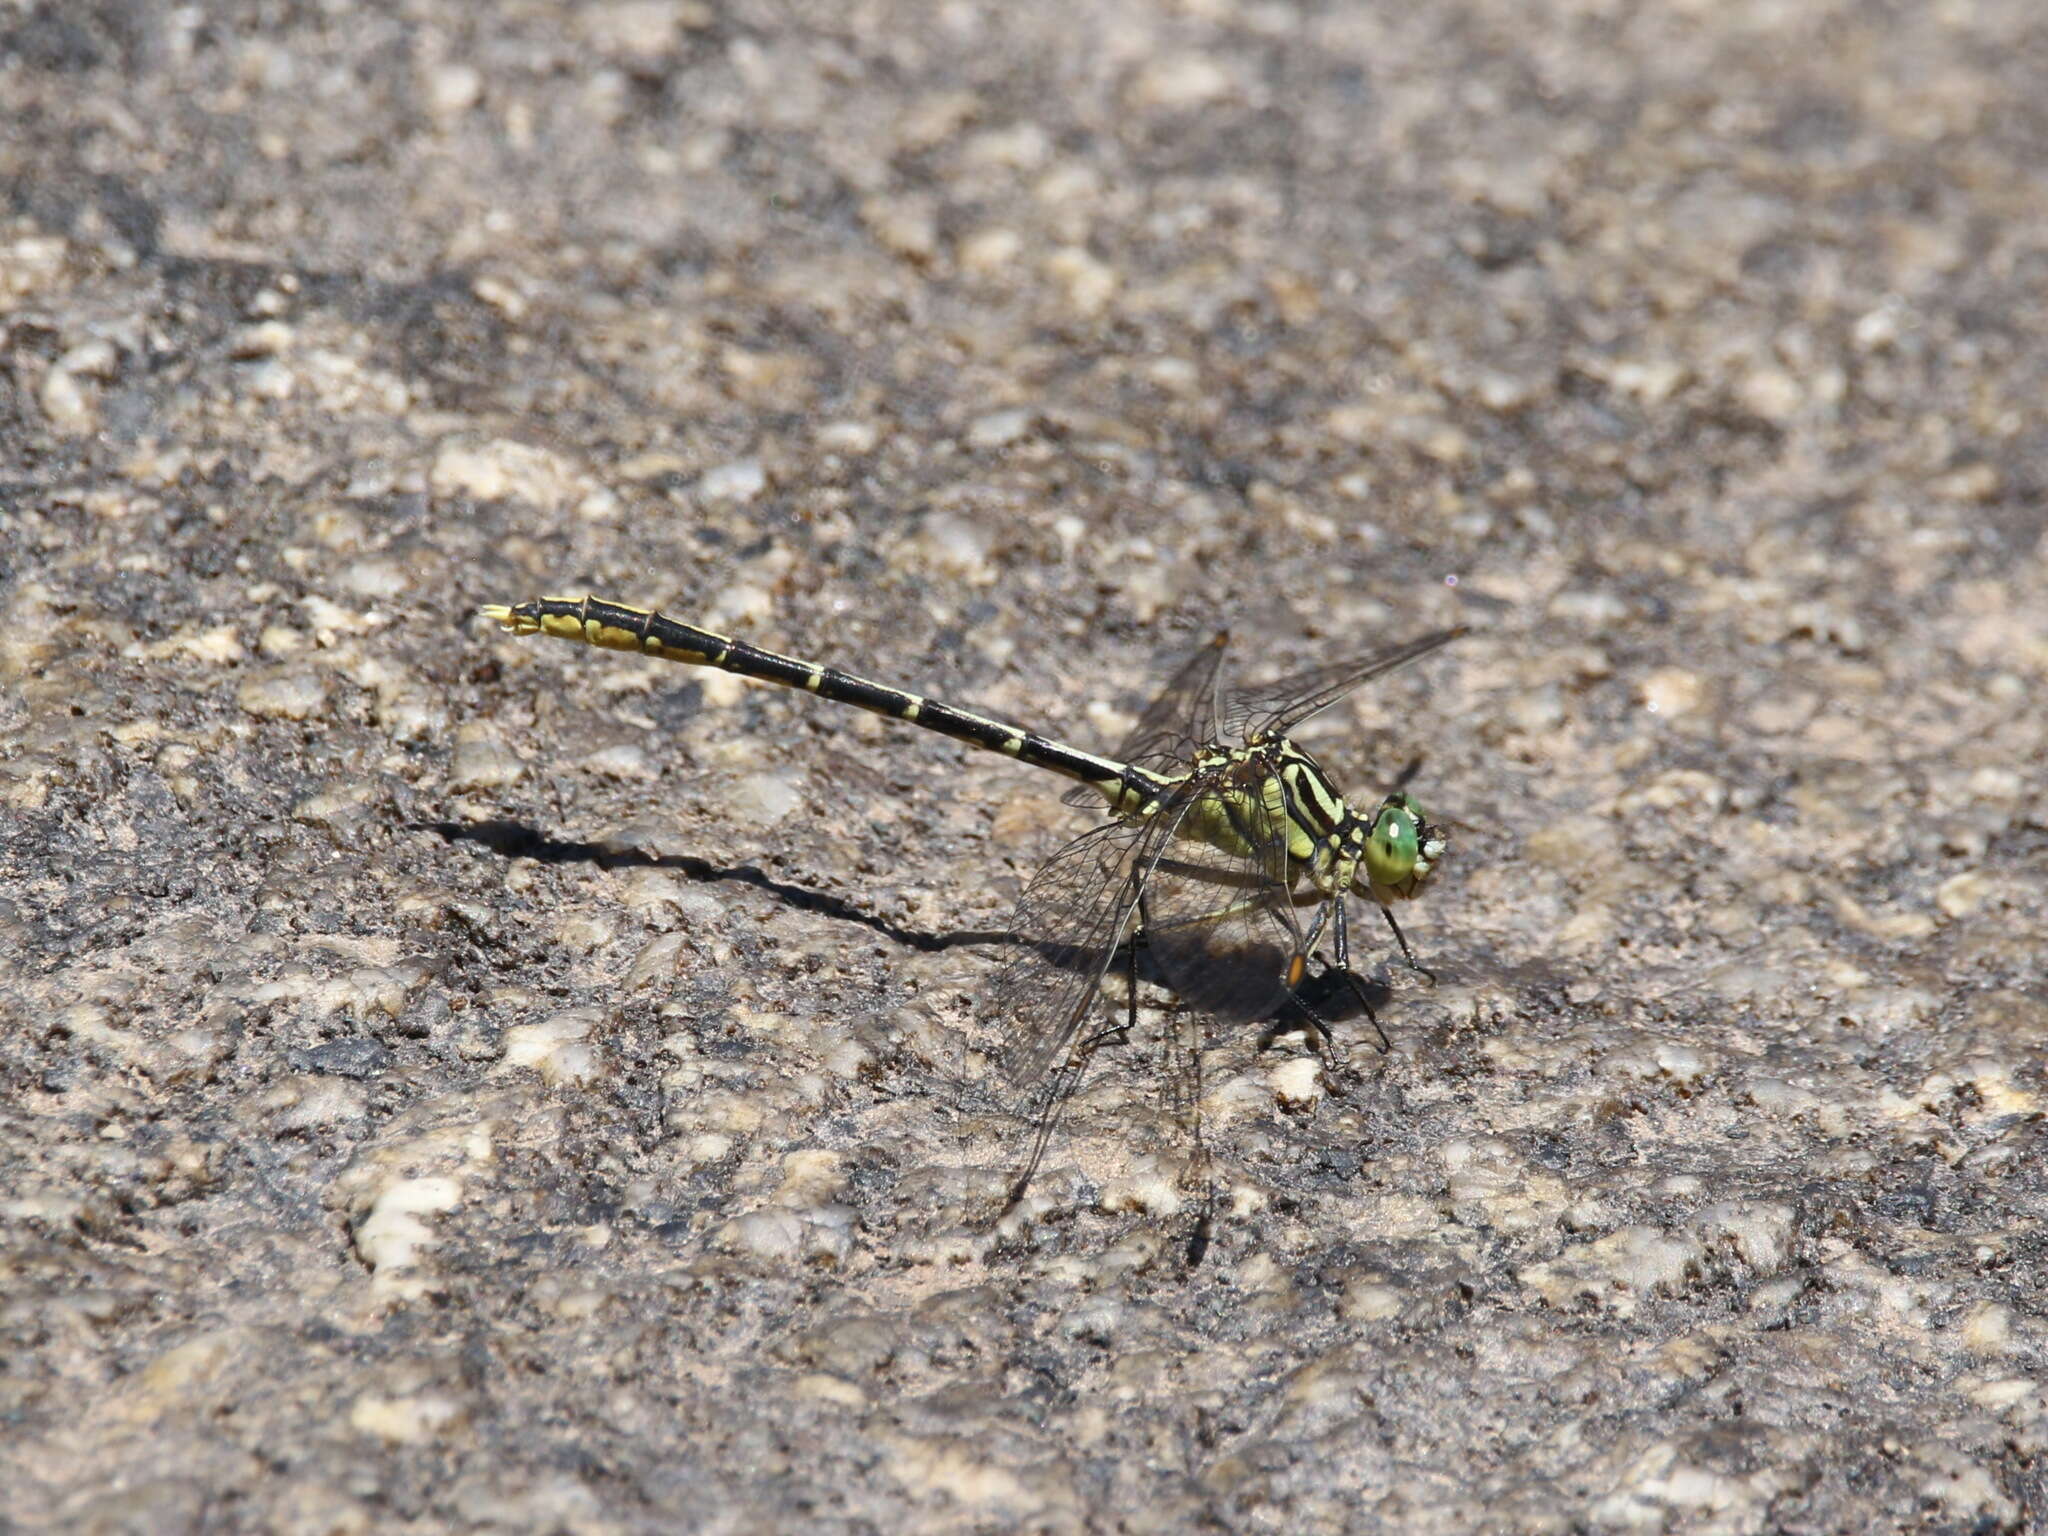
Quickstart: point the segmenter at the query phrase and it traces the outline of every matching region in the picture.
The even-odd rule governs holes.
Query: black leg
[[[1127,1008],[1125,1021],[1102,1029],[1084,1040],[1083,1047],[1091,1052],[1098,1046],[1120,1036],[1127,1041],[1134,1035],[1137,1021],[1138,945],[1143,942],[1144,935],[1141,929],[1133,933],[1125,948],[1127,987]]]
[[[1391,1042],[1379,1020],[1361,981],[1346,967],[1344,974],[1375,1032],[1383,1055],[1391,1052]]]
[[[1192,1021],[1193,1033],[1183,1039],[1192,1086],[1189,1109],[1193,1140],[1194,1169],[1202,1181],[1203,1193],[1200,1213],[1188,1244],[1186,1262],[1190,1270],[1200,1265],[1212,1238],[1216,1190],[1204,1133],[1202,1110],[1204,1088],[1202,1050],[1202,1027],[1198,1013]],[[1171,1020],[1171,1027],[1186,1027],[1187,1019],[1183,1014]]]
[[[1380,1022],[1360,979],[1350,967],[1348,932],[1348,917],[1342,900],[1332,904],[1337,907],[1335,923],[1334,946],[1336,953],[1336,965],[1360,1003],[1378,1038],[1383,1054],[1391,1052],[1391,1042]]]
[[[1438,980],[1435,973],[1418,962],[1415,958],[1391,908],[1382,906],[1381,910],[1396,939],[1404,958],[1411,969],[1424,976],[1433,984]]]

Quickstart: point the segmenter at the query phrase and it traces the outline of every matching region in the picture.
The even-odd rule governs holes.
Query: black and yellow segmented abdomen
[[[1167,790],[1171,780],[1060,743],[1033,732],[826,666],[789,657],[677,621],[661,613],[587,597],[543,597],[514,605],[488,605],[481,612],[515,634],[543,633],[608,649],[629,651],[695,665],[713,666],[742,676],[782,685],[923,727],[956,740],[1061,774],[1099,790],[1119,814],[1133,814]]]

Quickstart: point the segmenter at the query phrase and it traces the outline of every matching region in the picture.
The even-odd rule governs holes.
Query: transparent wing
[[[1268,1016],[1288,999],[1287,973],[1292,959],[1306,947],[1291,897],[1292,882],[1284,820],[1265,810],[1255,778],[1208,790],[1199,815],[1212,826],[1228,827],[1217,843],[1181,840],[1161,849],[1143,880],[1141,916],[1146,946],[1171,989],[1186,1003],[1226,1025]]]
[[[1134,927],[1140,871],[1156,856],[1156,848],[1170,837],[1175,816],[1163,815],[1139,824],[1107,823],[1071,840],[1038,871],[1020,897],[1010,927],[1026,947],[996,975],[990,994],[1014,1033],[1005,1070],[1018,1087],[1035,1084],[1060,1062],[1092,1010],[1114,953]]]
[[[1463,626],[1427,634],[1382,652],[1302,672],[1270,684],[1232,690],[1222,710],[1223,737],[1249,741],[1262,736],[1283,735],[1369,681],[1412,662],[1468,632]]]
[[[1166,684],[1113,754],[1119,761],[1169,775],[1184,771],[1198,750],[1216,740],[1219,721],[1218,677],[1229,634],[1222,630],[1190,657]],[[1062,797],[1070,804],[1099,807],[1103,796],[1085,786]]]
[[[1144,712],[1133,729],[1117,747],[1114,755],[1122,761],[1164,772],[1184,771],[1198,750],[1214,741],[1219,724],[1217,679],[1230,634],[1221,630],[1182,665]]]

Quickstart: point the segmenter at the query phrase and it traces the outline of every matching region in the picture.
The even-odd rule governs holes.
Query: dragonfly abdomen
[[[542,633],[607,649],[634,652],[693,665],[708,666],[815,695],[924,728],[950,738],[1084,783],[1099,791],[1120,814],[1129,814],[1157,795],[1167,782],[1144,771],[1058,742],[1035,732],[825,665],[783,655],[678,621],[657,611],[631,607],[597,598],[552,596],[512,605],[488,605],[481,612],[515,634]]]

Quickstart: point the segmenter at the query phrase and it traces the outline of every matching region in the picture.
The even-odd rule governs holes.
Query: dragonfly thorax
[[[1281,790],[1286,819],[1289,856],[1309,882],[1326,897],[1340,895],[1351,886],[1360,863],[1366,854],[1370,829],[1348,806],[1331,778],[1309,754],[1284,738],[1268,744],[1273,756],[1272,770]]]
[[[1354,891],[1385,906],[1416,896],[1448,848],[1442,830],[1428,823],[1418,803],[1402,792],[1389,795],[1369,820],[1347,806],[1320,767],[1291,743],[1287,747],[1294,761],[1280,771],[1288,792],[1291,857],[1301,859],[1305,877],[1326,897]]]
[[[1419,804],[1403,791],[1388,795],[1369,819],[1352,810],[1320,763],[1289,739],[1256,739],[1242,747],[1213,746],[1198,752],[1185,774],[1138,788],[1122,784],[1104,789],[1121,820],[1141,821],[1163,813],[1176,817],[1175,837],[1201,843],[1235,857],[1286,864],[1271,873],[1290,889],[1305,883],[1326,898],[1353,892],[1385,906],[1416,896],[1448,849],[1444,830],[1428,822]]]

